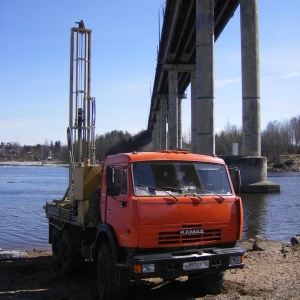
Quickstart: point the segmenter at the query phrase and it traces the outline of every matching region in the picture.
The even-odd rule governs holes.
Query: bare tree
[[[281,123],[277,121],[269,122],[266,128],[262,133],[261,137],[262,143],[262,155],[267,157],[269,162],[274,162],[275,166],[276,165],[280,164],[280,155],[287,153],[288,147],[291,142],[291,137],[289,133],[288,126],[288,122]]]
[[[235,125],[231,125],[228,121],[224,129],[225,130],[223,130],[216,134],[216,140],[215,138],[216,144],[216,153],[219,155],[228,155],[232,154],[232,145],[233,143],[237,143],[242,146],[242,131]]]
[[[293,149],[295,153],[300,153],[300,116],[296,117],[293,117],[290,121],[290,129],[292,137],[292,144],[294,149]]]

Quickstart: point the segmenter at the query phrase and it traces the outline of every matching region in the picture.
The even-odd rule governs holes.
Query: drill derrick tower
[[[70,79],[69,102],[69,126],[67,132],[70,157],[69,170],[69,185],[74,184],[74,174],[76,166],[89,165],[95,165],[95,119],[96,115],[95,98],[91,96],[91,29],[85,29],[84,22],[82,21],[75,23],[79,24],[78,28],[71,28],[70,55]]]

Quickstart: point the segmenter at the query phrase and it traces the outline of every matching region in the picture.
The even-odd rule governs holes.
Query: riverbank
[[[285,155],[280,155],[280,163],[275,164],[273,163],[268,163],[267,170],[273,172],[300,172],[300,154],[289,154]],[[68,166],[68,164],[65,164],[59,161],[0,161],[0,166]]]
[[[53,166],[58,167],[56,166],[66,167],[70,165],[59,162],[55,161],[50,162],[42,161],[0,161],[0,166]]]
[[[288,172],[300,172],[300,154],[291,154],[289,155],[280,155],[279,163],[275,164],[273,163],[269,163],[267,167],[268,169],[268,171],[277,172],[283,172],[281,171]]]
[[[300,247],[271,241],[262,240],[260,244],[252,240],[242,242],[241,246],[246,250],[245,261],[245,268],[235,272],[225,271],[224,292],[217,296],[207,295],[199,296],[189,285],[186,277],[180,277],[173,281],[163,281],[159,279],[147,280],[131,289],[131,293],[128,299],[135,300],[141,299],[146,300],[154,299],[158,300],[227,299],[299,299],[300,291],[299,281],[300,277]],[[25,257],[12,259],[12,258],[0,260],[0,299],[6,299],[10,298],[17,299],[75,299],[97,300],[97,287],[94,275],[88,266],[79,274],[69,275],[65,274],[53,264],[50,251],[29,251]],[[260,251],[256,251],[252,249],[265,249]]]

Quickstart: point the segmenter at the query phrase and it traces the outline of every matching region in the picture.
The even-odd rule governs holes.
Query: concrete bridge
[[[165,6],[164,17],[158,53],[157,64],[148,123],[148,130],[152,131],[152,143],[154,150],[173,149],[182,148],[182,125],[181,102],[184,97],[187,88],[191,83],[191,136],[192,152],[211,155],[215,155],[214,102],[214,44],[239,6],[241,19],[240,25],[241,33],[242,103],[243,141],[241,157],[226,157],[227,162],[232,166],[238,166],[245,175],[243,182],[244,186],[260,183],[266,186],[267,168],[266,158],[261,157],[260,104],[260,87],[257,0],[167,0]]]

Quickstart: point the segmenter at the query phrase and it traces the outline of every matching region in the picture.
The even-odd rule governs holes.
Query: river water
[[[50,250],[50,245],[48,242],[48,225],[43,207],[47,201],[59,198],[63,196],[68,184],[68,168],[57,166],[10,166],[0,165],[0,250],[13,250],[17,249],[34,250]],[[281,187],[281,192],[274,194],[242,194],[244,209],[244,225],[243,238],[246,239],[252,238],[259,234],[268,238],[288,242],[293,235],[300,234],[300,173],[277,173],[273,174],[269,174],[268,180],[278,183]]]

